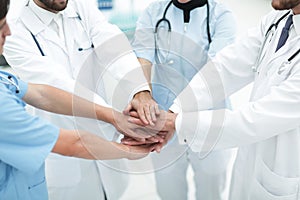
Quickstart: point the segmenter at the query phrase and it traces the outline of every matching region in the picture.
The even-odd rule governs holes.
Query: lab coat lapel
[[[31,9],[27,6],[25,6],[21,13],[20,18],[26,28],[35,36],[42,34],[42,36],[44,39],[49,41],[57,45],[58,46],[67,54],[67,52],[63,44],[60,39],[54,31],[49,28],[43,23],[42,22],[35,13],[33,13]]]
[[[63,18],[64,28],[65,40],[67,51],[71,53],[68,55],[72,55],[74,46],[74,31],[76,31],[76,27],[74,27],[74,22],[73,24],[68,16],[64,16]],[[72,32],[73,30],[73,34]]]
[[[300,48],[297,45],[300,39],[300,36],[297,36],[297,37],[291,40],[292,41],[287,41],[287,43],[283,46],[276,52],[271,56],[267,64],[269,64],[273,62],[277,58],[282,56],[285,57],[285,61],[286,60],[294,53],[295,49],[296,49]]]
[[[73,4],[69,4],[69,5],[64,11],[63,19],[64,31],[65,37],[66,47],[69,53],[69,55],[72,55],[74,48],[75,35],[77,34],[73,32],[77,30],[77,27],[73,20],[76,18],[78,18],[78,15],[75,9],[74,8]]]

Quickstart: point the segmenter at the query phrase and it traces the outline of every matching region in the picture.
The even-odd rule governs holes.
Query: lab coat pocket
[[[257,159],[254,179],[253,180],[250,195],[250,200],[287,200],[297,200],[299,189],[299,177],[293,178],[284,177],[277,174],[270,170],[261,158]]]

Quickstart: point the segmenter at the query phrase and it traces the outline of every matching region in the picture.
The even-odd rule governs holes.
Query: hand
[[[120,147],[124,151],[125,155],[124,157],[130,160],[134,160],[143,158],[147,156],[152,150],[153,152],[154,146],[153,144],[148,144],[136,146],[131,146],[117,143]]]
[[[177,116],[178,115],[171,112],[167,112],[163,111],[159,117],[155,125],[155,127],[146,127],[152,130],[158,131],[157,135],[154,135],[151,137],[146,138],[144,141],[138,141],[133,138],[127,137],[125,137],[121,140],[123,144],[131,145],[154,144],[154,150],[159,153],[164,145],[166,145],[169,140],[173,137],[175,130],[175,121]],[[131,112],[131,117],[129,120],[130,122],[141,125],[141,122],[136,118],[136,114],[135,112]]]
[[[135,110],[138,114],[138,116],[143,123],[145,125],[149,125],[154,126],[154,124],[156,121],[157,117],[160,113],[160,111],[158,107],[158,105],[153,99],[149,91],[143,91],[138,93],[134,96],[134,97],[132,101],[131,101],[123,112],[124,114],[129,115],[130,111]]]
[[[125,115],[119,112],[115,111],[114,112],[113,117],[113,121],[112,123],[120,133],[131,138],[133,138],[138,141],[144,142],[146,138],[150,138],[152,136],[157,134],[158,132],[157,130],[153,129],[149,129],[143,125],[143,121],[142,123],[140,119],[131,116]],[[130,123],[130,120],[129,119],[133,120],[137,123]]]
[[[150,137],[151,138],[146,138],[145,141],[140,141],[133,139],[135,138],[126,137],[125,135],[125,137],[121,139],[122,144],[124,144],[132,146],[147,145],[152,144],[153,146],[152,151],[157,151],[155,152],[160,153],[161,149],[170,141],[174,134],[175,133],[171,131],[169,132],[160,132],[158,135]],[[153,142],[153,140],[155,140],[158,142]]]
[[[146,139],[143,141],[139,140],[135,140],[137,139],[131,137],[125,136],[121,139],[121,143],[124,144],[132,146],[136,146],[148,144],[153,144],[162,143],[164,141],[164,137],[166,136],[155,135],[148,138],[144,138]]]
[[[176,113],[168,112],[161,110],[159,116],[157,116],[157,119],[154,125],[152,126],[145,126],[147,129],[155,132],[155,130],[157,134],[160,132],[166,132],[175,131],[175,122],[177,115]],[[142,124],[141,119],[138,118],[138,113],[134,111],[133,111],[129,113],[130,117],[129,116],[128,121],[134,124],[139,126],[143,126],[143,122]]]
[[[164,138],[164,140],[163,141],[156,144],[155,145],[152,150],[153,151],[157,151],[155,152],[160,153],[161,149],[173,138],[175,131],[174,129],[174,131],[164,132],[159,133],[159,134],[163,134]],[[150,137],[149,139],[151,139]]]

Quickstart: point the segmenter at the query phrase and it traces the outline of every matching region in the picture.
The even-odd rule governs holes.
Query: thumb
[[[123,112],[123,114],[128,115],[129,115],[129,114],[133,107],[132,107],[131,103],[129,103]]]

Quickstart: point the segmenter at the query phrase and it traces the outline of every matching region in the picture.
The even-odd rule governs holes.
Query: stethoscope
[[[290,11],[286,13],[281,17],[274,23],[270,25],[270,26],[267,30],[266,35],[265,33],[265,38],[261,47],[256,61],[253,67],[252,68],[253,72],[258,72],[258,67],[260,63],[261,57],[262,59],[262,54],[268,40],[270,42],[272,39],[275,32],[276,31],[279,24],[284,18],[290,14]],[[290,56],[287,60],[282,63],[278,70],[278,74],[281,74],[284,70],[288,68],[288,65],[290,65],[292,60],[300,53],[300,49],[298,49],[295,53]],[[271,37],[270,38],[270,39],[267,38]]]
[[[167,5],[164,11],[163,16],[162,18],[158,20],[155,26],[154,34],[155,56],[155,60],[157,64],[162,64],[158,54],[159,54],[158,40],[159,40],[158,32],[160,24],[164,22],[167,23],[167,29],[168,33],[167,40],[167,47],[168,45],[167,52],[167,56],[166,54],[165,59],[166,61],[168,57],[170,52],[170,48],[171,44],[170,45],[171,39],[171,32],[172,30],[170,21],[168,20],[166,16],[167,12],[173,1],[171,0]],[[206,3],[207,7],[207,21],[206,19],[207,25],[207,32],[208,40],[209,44],[210,44],[212,40],[211,37],[209,23],[209,6],[208,2]],[[185,23],[184,30],[185,32],[187,28],[186,24]],[[170,61],[169,64],[173,64],[173,61]]]
[[[76,18],[80,21],[80,23],[84,30],[87,36],[88,39],[89,37],[90,42],[90,46],[86,47],[80,47],[76,50],[80,51],[83,51],[88,50],[94,48],[94,45],[89,36],[88,33],[83,24],[82,19],[78,12],[76,12],[77,16]],[[36,37],[30,30],[28,30],[30,33],[34,41],[40,52],[42,56],[46,56],[46,55],[41,47],[41,46]]]
[[[2,83],[9,86],[12,85],[14,88],[15,86],[15,92],[17,93],[21,92],[20,91],[18,80],[16,77],[11,74],[7,72],[1,71],[0,74],[0,83]]]

